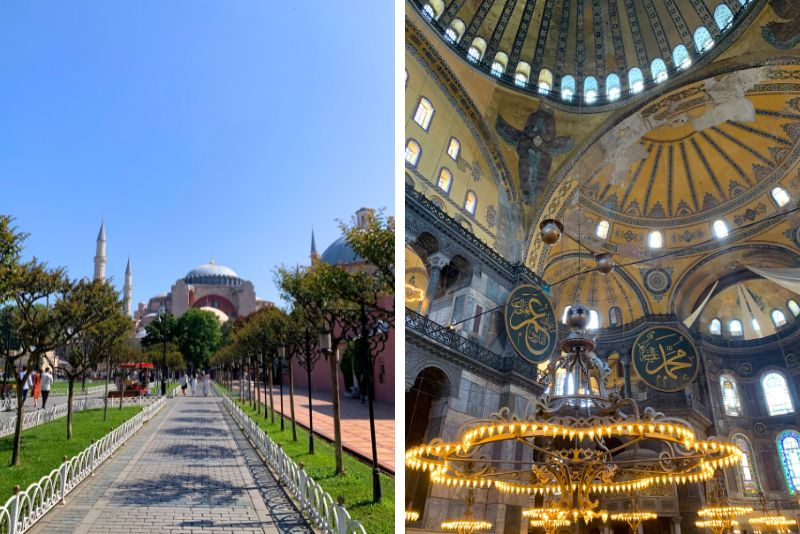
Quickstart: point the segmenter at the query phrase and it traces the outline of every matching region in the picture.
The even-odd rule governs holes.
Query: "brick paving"
[[[31,532],[118,533],[149,532],[170,533],[219,532],[253,533],[272,532],[306,533],[312,531],[222,405],[219,397],[180,397],[168,402],[167,406],[96,472],[95,477],[86,480],[68,496],[66,505],[56,507],[34,526]]]

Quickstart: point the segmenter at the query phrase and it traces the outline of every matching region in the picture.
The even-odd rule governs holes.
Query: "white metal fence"
[[[103,394],[105,393],[105,385],[89,387],[84,390],[79,388],[79,384],[76,384],[74,392],[74,396],[85,396]],[[17,407],[17,401],[16,394],[15,395],[7,398],[0,399],[0,412],[15,410]],[[67,396],[68,392],[67,390],[58,389],[59,390],[52,391],[51,389],[50,398],[61,397]],[[109,392],[116,391],[116,385],[110,382],[109,387]]]
[[[23,414],[23,421],[22,428],[23,430],[67,416],[67,403],[63,404],[55,405],[43,410],[32,411]],[[104,398],[93,398],[91,399],[73,399],[73,412],[104,407]],[[17,419],[15,415],[0,421],[0,437],[6,436],[14,433]],[[129,397],[123,399],[123,406],[139,405],[151,402],[155,397]],[[119,403],[119,399],[109,399],[109,408],[118,407]]]
[[[268,435],[228,397],[224,396],[223,403],[250,441],[266,458],[268,463],[289,493],[298,503],[301,511],[314,525],[325,533],[338,534],[366,534],[366,530],[361,523],[351,518],[344,505],[334,502],[333,498],[297,464],[288,456],[280,446],[270,439]]]
[[[66,495],[88,476],[116,450],[122,445],[154,415],[164,406],[166,400],[160,397],[142,411],[71,459],[67,460],[58,467],[23,491],[19,491],[0,508],[0,533],[17,534],[23,533],[58,503],[64,503]]]

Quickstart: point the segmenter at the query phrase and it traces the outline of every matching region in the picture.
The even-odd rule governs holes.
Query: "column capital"
[[[428,258],[428,262],[432,269],[441,269],[447,265],[450,261],[450,258],[442,252],[437,252],[432,254]]]

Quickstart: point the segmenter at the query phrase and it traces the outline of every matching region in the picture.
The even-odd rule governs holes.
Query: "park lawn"
[[[121,410],[116,407],[109,407],[108,421],[103,421],[103,409],[76,412],[73,416],[73,440],[66,441],[66,417],[25,430],[22,434],[21,443],[20,465],[11,467],[14,434],[0,438],[0,507],[13,495],[14,486],[19,484],[23,491],[32,483],[47,475],[61,464],[64,456],[71,458],[90,445],[92,439],[100,439],[112,429],[117,427],[142,410],[141,406],[125,407]]]
[[[334,447],[319,436],[315,441],[315,455],[308,455],[308,431],[297,426],[298,442],[292,442],[291,423],[287,418],[285,425],[285,430],[281,433],[278,415],[274,425],[255,412],[249,404],[236,401],[240,408],[266,432],[272,440],[281,445],[287,454],[296,462],[303,462],[307,473],[335,499],[341,495],[345,497],[345,506],[353,518],[360,521],[368,533],[394,533],[394,478],[381,474],[383,501],[378,504],[372,503],[372,474],[371,467],[346,452],[343,458],[346,476],[334,476],[335,468]]]
[[[66,395],[68,390],[68,382],[58,381],[60,382],[54,382],[51,387],[51,395]],[[96,381],[87,379],[86,386],[88,388],[105,385],[105,380],[100,380]],[[82,386],[82,382],[79,381],[74,384],[74,393],[77,394],[81,392]],[[113,388],[113,381],[109,386]]]

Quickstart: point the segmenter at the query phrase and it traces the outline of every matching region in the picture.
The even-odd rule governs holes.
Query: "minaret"
[[[103,221],[98,235],[96,245],[96,255],[94,259],[94,280],[105,280],[106,255],[106,239],[104,225]]]
[[[316,248],[315,238],[313,228],[312,226],[311,245],[310,258],[312,265],[318,260],[320,256],[319,255]]]
[[[125,312],[127,316],[131,317],[132,291],[132,275],[130,258],[129,256],[125,274],[125,278],[123,292],[123,300]]]

